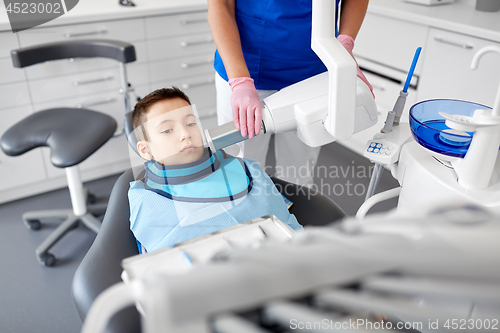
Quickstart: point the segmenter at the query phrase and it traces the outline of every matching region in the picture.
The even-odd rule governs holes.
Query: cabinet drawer
[[[147,95],[152,92],[153,89],[150,87],[149,83],[147,84],[138,86],[134,84],[133,85],[134,90],[135,91],[130,94],[131,101],[131,105],[132,111],[137,102],[137,98],[141,99]]]
[[[43,180],[46,178],[44,166],[40,149],[36,149],[19,156],[13,157],[5,155],[0,149],[0,191],[10,188],[26,185]],[[4,133],[8,128],[33,113],[30,105],[25,107],[15,108],[0,111],[0,116],[2,120],[0,123],[0,135]]]
[[[212,36],[209,34],[202,34],[194,36],[180,36],[163,39],[159,39],[148,42],[148,52],[150,60],[154,60],[167,59],[186,56],[203,53],[210,54],[215,52],[215,45]]]
[[[106,69],[98,71],[82,73],[37,80],[33,80],[29,82],[32,98],[35,104],[48,101],[80,96],[85,96],[104,91],[118,91],[121,85],[121,79],[119,70],[117,69]],[[133,84],[141,84],[147,82],[147,64],[132,66],[128,67],[129,80],[135,80]]]
[[[29,84],[34,104],[42,102],[72,97],[88,95],[97,92],[102,91],[117,90],[120,86],[120,74],[118,70],[105,69],[105,70],[87,73],[80,73],[73,75],[30,81]]]
[[[476,71],[470,68],[473,56],[482,48],[489,45],[500,46],[500,44],[486,40],[436,29],[431,29],[424,61],[424,69],[419,83],[418,96],[420,100],[435,98],[452,98],[476,102],[492,107],[498,87],[500,72],[500,58],[498,54],[492,53],[485,54],[482,58]]]
[[[27,82],[21,82],[19,83],[12,83],[0,86],[0,109],[8,108],[18,106],[26,105],[30,104],[30,97]]]
[[[78,98],[61,101],[39,104],[35,109],[36,111],[56,107],[74,107],[79,104],[92,110],[103,112],[115,118],[118,124],[119,131],[123,128],[123,122],[125,111],[123,95],[115,92],[110,93],[104,93],[85,98]],[[125,161],[129,159],[129,153],[125,136],[122,135],[109,141],[80,165],[80,170],[89,170],[107,165],[110,165],[121,161]],[[50,162],[50,151],[46,148],[41,148],[45,161],[45,167],[49,178],[62,177],[65,175],[64,170],[53,166]],[[150,92],[149,85],[135,86],[136,93],[142,97]],[[136,104],[133,98],[132,107]]]
[[[11,50],[19,48],[18,42],[16,34],[9,32],[4,32],[0,33],[0,58],[10,58],[10,54]]]
[[[177,83],[180,88],[188,95],[192,103],[196,105],[200,118],[204,118],[212,116],[216,114],[216,101],[215,78],[214,73],[205,74],[189,78],[184,78]]]
[[[217,117],[216,115],[212,115],[214,116],[206,117],[201,119],[201,126],[203,130],[207,129],[211,129],[217,126],[218,126]]]
[[[76,58],[74,59],[66,59],[48,62],[31,66],[25,68],[27,76],[29,80],[37,79],[70,74],[75,73],[96,70],[106,68],[118,68],[119,64],[117,61],[111,59],[101,58]],[[135,42],[134,46],[136,50],[137,61],[129,64],[127,66],[134,64],[146,63],[147,59],[146,42]]]
[[[207,11],[202,11],[202,12],[178,14],[176,15],[170,15],[146,18],[146,32],[149,39],[164,37],[168,36],[183,35],[201,32],[210,32],[208,21]]]
[[[25,79],[25,73],[23,69],[13,67],[12,60],[9,58],[0,58],[0,84],[8,83],[13,82],[20,81],[24,81]]]
[[[127,78],[128,82],[135,86],[143,85],[149,83],[150,79],[149,80],[148,65],[147,63],[141,64],[137,64],[133,63],[128,66],[127,67]]]
[[[132,20],[113,21],[62,26],[29,29],[18,33],[21,47],[23,47],[51,42],[56,42],[68,40],[89,39],[110,39],[130,42],[144,40],[145,38],[144,25],[142,19],[130,19]]]
[[[110,166],[119,162],[127,161],[129,159],[128,150],[128,144],[124,135],[114,138],[112,138],[104,145],[88,158],[79,165],[79,170],[84,171],[101,167]],[[50,152],[48,148],[41,148],[43,154],[48,178],[64,177],[65,173],[64,169],[54,167],[50,162]]]
[[[214,73],[208,73],[206,74],[202,74],[191,77],[186,77],[179,79],[168,80],[157,82],[153,85],[153,90],[165,87],[176,86],[186,93],[190,100],[196,107],[199,116],[202,118],[210,117],[216,114],[216,101],[215,78]]]
[[[79,97],[36,104],[34,108],[36,112],[52,108],[66,107],[71,108],[80,107],[97,111],[102,112],[111,116],[114,117],[118,124],[118,128],[123,127],[123,117],[125,113],[124,99],[123,95],[116,90],[102,93],[97,93],[83,97]]]
[[[85,108],[101,112],[112,116],[118,122],[118,129],[122,129],[125,111],[123,95],[114,91],[112,92],[96,94],[82,98],[75,98],[62,101],[61,100],[48,103],[41,103],[35,106],[35,111],[58,107],[73,107],[80,105]],[[116,138],[110,139],[105,145],[79,165],[81,170],[88,170],[105,165],[123,161],[128,159],[128,152],[127,143],[123,135]],[[50,161],[50,151],[47,149],[43,149],[43,154],[45,158],[45,166],[47,170],[47,174],[49,178],[64,176],[64,169],[57,168],[52,165]]]
[[[425,45],[428,28],[424,26],[398,20],[383,16],[367,13],[362,26],[356,39],[355,46],[353,51],[356,57],[362,57],[406,72],[409,70],[416,48]],[[416,67],[415,74],[420,74],[420,66]],[[426,49],[422,49],[424,54]]]
[[[213,63],[214,59],[214,54],[205,54],[207,55],[193,56],[180,59],[175,59],[163,61],[153,62],[150,63],[150,76],[153,83],[160,81],[164,82],[165,80],[175,78],[180,78],[188,76],[193,76],[199,74],[214,73]]]

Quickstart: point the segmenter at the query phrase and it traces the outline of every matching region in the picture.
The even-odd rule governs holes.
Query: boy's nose
[[[184,130],[181,133],[180,140],[183,141],[191,137],[190,136],[190,135],[188,131]]]

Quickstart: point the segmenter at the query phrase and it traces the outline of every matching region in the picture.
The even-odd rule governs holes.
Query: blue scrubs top
[[[251,76],[254,80],[257,89],[268,90],[277,90],[328,70],[311,48],[312,10],[312,0],[236,0],[236,20],[239,30],[244,57]],[[214,66],[219,75],[227,81],[228,77],[218,51],[215,52]],[[337,0],[337,9],[340,0]]]

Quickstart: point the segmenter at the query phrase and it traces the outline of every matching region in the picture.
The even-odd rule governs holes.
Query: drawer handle
[[[208,85],[213,83],[215,82],[215,78],[210,78],[210,79],[197,82],[189,83],[182,83],[181,86],[182,89],[188,89],[200,86]]]
[[[83,81],[73,81],[72,85],[76,87],[78,86],[90,84],[107,81],[112,80],[114,77],[110,75],[102,78],[95,79]]]
[[[190,19],[192,20],[184,19],[180,20],[180,24],[183,25],[195,24],[197,23],[208,22],[208,19],[206,18],[202,18],[204,19]]]
[[[211,63],[215,60],[214,59],[212,56],[211,58],[207,58],[207,59],[202,61],[190,63],[181,63],[181,68],[187,69],[187,68],[204,65],[210,63]]]
[[[187,47],[195,45],[211,43],[213,42],[213,36],[212,38],[211,36],[204,39],[199,40],[195,41],[181,41],[180,44],[181,47]]]
[[[96,35],[109,33],[107,29],[99,29],[101,30],[87,32],[77,33],[65,33],[64,36],[66,38],[71,38],[78,37]]]
[[[103,100],[100,100],[88,103],[80,103],[76,104],[76,108],[84,108],[92,106],[107,104],[111,103],[116,101],[116,97],[110,97]]]
[[[443,37],[435,37],[434,39],[439,42],[459,47],[465,49],[473,49],[473,47],[472,45],[460,43],[444,39]]]

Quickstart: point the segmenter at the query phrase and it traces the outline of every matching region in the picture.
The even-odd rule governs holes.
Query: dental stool
[[[105,212],[107,205],[101,205],[87,206],[88,193],[83,186],[77,166],[100,148],[114,135],[117,128],[117,123],[114,118],[103,113],[81,108],[56,108],[36,112],[12,126],[4,133],[0,140],[1,149],[9,156],[18,156],[38,147],[50,147],[50,161],[56,167],[65,169],[73,209],[59,210],[33,211],[24,213],[22,217],[23,221],[28,228],[34,230],[40,229],[42,220],[62,219],[64,221],[52,233],[36,250],[36,255],[40,263],[46,266],[53,266],[56,260],[54,256],[48,252],[53,245],[69,231],[77,227],[80,222],[96,233],[100,230],[101,222],[93,215],[99,215]],[[128,94],[124,64],[136,60],[134,47],[130,44],[116,41],[92,40],[66,42],[46,44],[11,51],[14,66],[20,68],[51,60],[71,58],[82,58],[101,57],[110,58],[118,61],[122,70],[122,89],[124,89],[126,107],[129,107]]]
[[[134,175],[141,179],[143,167],[139,166],[134,169],[127,170],[118,178],[112,190],[107,208],[100,231],[91,247],[79,266],[73,279],[72,290],[73,297],[80,317],[84,320],[95,298],[103,291],[109,287],[121,281],[122,270],[121,261],[126,258],[138,254],[137,244],[134,236],[130,229],[130,211],[128,197],[128,192],[131,182],[135,180]],[[282,194],[294,203],[289,211],[296,216],[299,223],[305,226],[312,225],[317,226],[326,225],[343,219],[346,215],[342,209],[331,199],[319,192],[312,190],[301,191],[299,186],[276,178],[270,177],[278,189],[289,189]],[[135,308],[129,307],[115,315],[108,324],[107,333],[141,333],[139,314]],[[124,122],[126,135],[130,144],[135,149],[136,144],[131,123],[131,113],[126,113]]]

